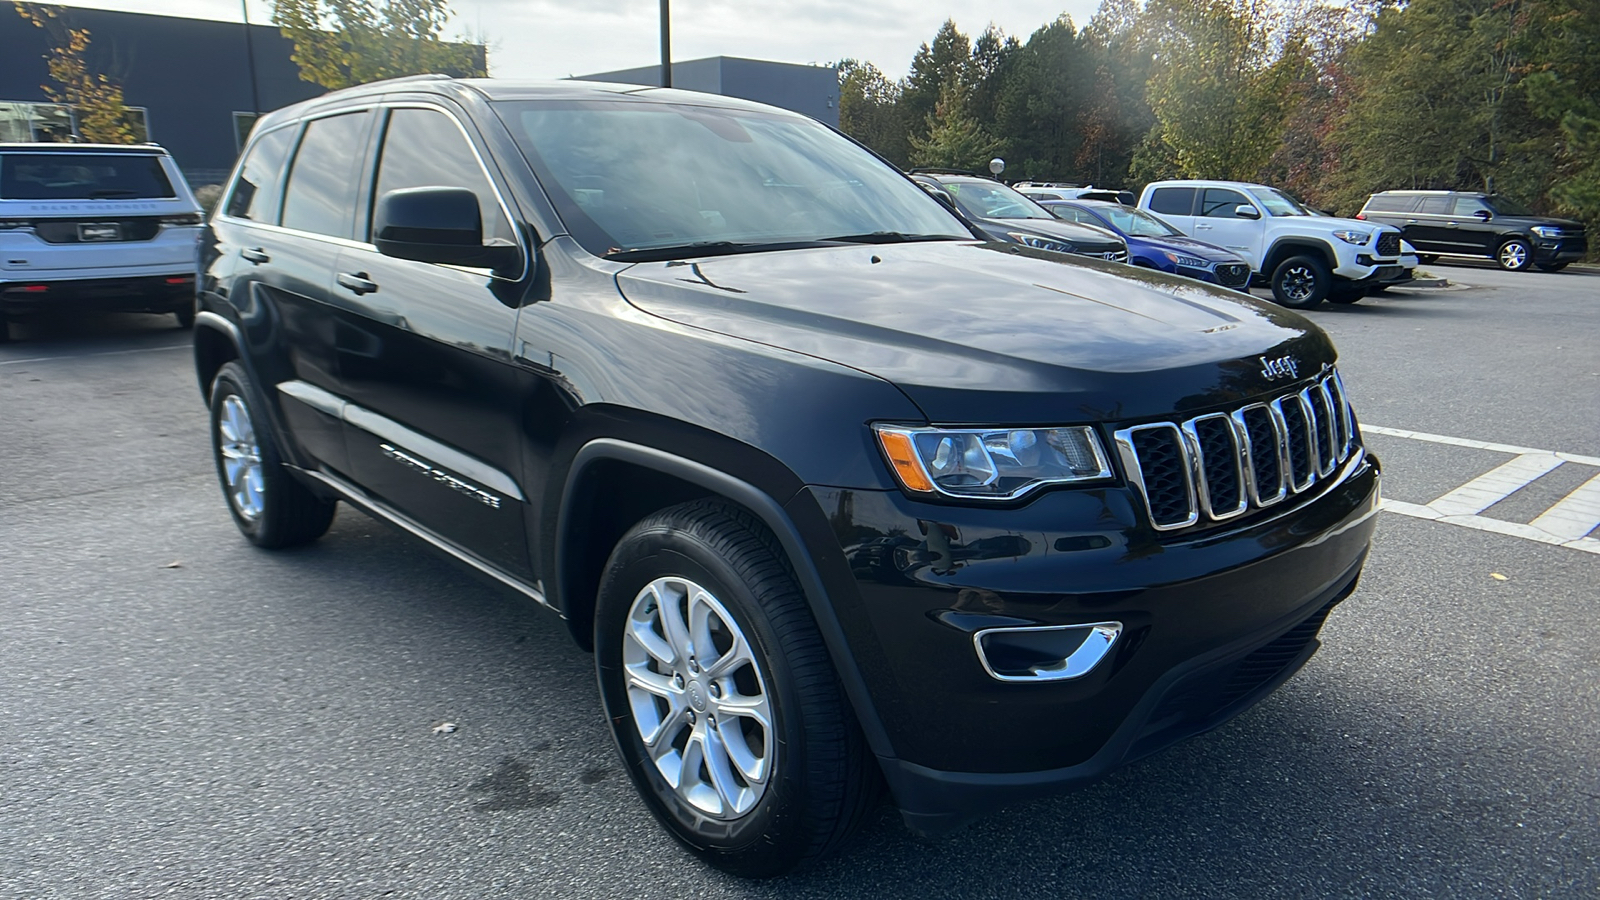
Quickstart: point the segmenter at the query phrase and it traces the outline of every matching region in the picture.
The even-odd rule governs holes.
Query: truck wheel
[[[1507,271],[1524,271],[1528,269],[1532,261],[1531,247],[1527,242],[1519,238],[1512,238],[1501,245],[1496,254],[1496,260],[1500,267]]]
[[[321,537],[330,526],[336,510],[336,502],[316,496],[285,469],[256,398],[257,394],[246,372],[236,361],[222,365],[211,388],[211,432],[218,477],[235,523],[247,539],[263,548],[281,548],[307,543]]]
[[[855,829],[876,798],[877,775],[810,612],[775,540],[750,514],[720,503],[702,499],[657,512],[632,527],[616,545],[601,580],[595,616],[596,661],[603,704],[622,760],[647,806],[669,833],[711,866],[745,877],[773,877],[828,855]]]
[[[1326,264],[1318,257],[1301,255],[1291,257],[1283,261],[1274,271],[1271,278],[1271,286],[1275,301],[1285,307],[1302,310],[1316,307],[1327,297],[1332,286],[1332,276]]]

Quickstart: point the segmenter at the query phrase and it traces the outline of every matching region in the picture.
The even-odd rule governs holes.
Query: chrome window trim
[[[485,269],[459,266],[446,267],[473,272],[487,272],[491,278],[517,283],[527,277],[532,264],[532,257],[519,222],[499,185],[489,170],[489,166],[469,132],[454,112],[444,105],[414,100],[382,102],[381,109],[391,112],[397,109],[421,109],[439,112],[450,119],[469,147],[511,230],[522,259],[523,267],[515,278],[494,274]],[[378,176],[382,163],[383,151],[387,143],[390,120],[386,115],[382,124],[383,130],[377,156],[371,169],[372,190],[368,199],[367,228],[370,234],[372,224],[372,216],[376,209]]]
[[[974,646],[981,665],[990,677],[1003,682],[1018,683],[1031,683],[1073,680],[1087,675],[1105,659],[1123,631],[1122,622],[1109,621],[1104,622],[1063,625],[1000,627],[978,630],[973,636]],[[1002,633],[1083,630],[1090,630],[1083,643],[1063,660],[1064,668],[1060,670],[1035,671],[1034,675],[1004,675],[996,672],[988,660],[982,641],[987,635]]]
[[[1172,531],[1190,527],[1198,522],[1199,516],[1195,487],[1192,476],[1192,455],[1187,452],[1185,435],[1177,425],[1169,422],[1160,422],[1134,426],[1115,431],[1113,437],[1127,473],[1129,484],[1135,487],[1144,505],[1148,521],[1158,531]],[[1179,453],[1189,458],[1181,468],[1184,474],[1188,505],[1188,515],[1183,521],[1165,524],[1157,523],[1153,512],[1138,455],[1133,443],[1133,436],[1141,431],[1166,429],[1171,432]]]
[[[264,223],[251,219],[232,216],[226,212],[229,206],[242,172],[243,165],[249,154],[266,135],[301,125],[299,120],[295,120],[252,134],[249,141],[241,152],[229,177],[225,191],[211,211],[211,218],[223,220],[232,223],[260,226],[265,226],[273,223]],[[280,216],[284,188],[286,184],[283,177],[293,156],[292,152],[285,157],[278,173],[278,212]],[[298,140],[291,149],[298,149]]]
[[[1249,494],[1245,480],[1243,443],[1230,415],[1223,413],[1212,413],[1190,419],[1183,423],[1182,430],[1186,438],[1191,442],[1193,462],[1191,468],[1193,478],[1198,487],[1200,509],[1207,517],[1217,521],[1225,521],[1242,514],[1249,509]],[[1214,419],[1223,420],[1233,447],[1231,458],[1239,488],[1239,503],[1234,509],[1218,511],[1214,508],[1210,494],[1209,478],[1206,473],[1204,448],[1199,436],[1198,423]]]

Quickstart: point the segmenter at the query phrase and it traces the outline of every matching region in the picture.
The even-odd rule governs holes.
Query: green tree
[[[890,80],[872,64],[847,58],[838,64],[840,83],[840,129],[901,167],[909,164],[908,130],[900,107],[901,85]]]
[[[16,1],[14,5],[20,16],[51,35],[54,45],[46,59],[52,83],[41,87],[53,102],[70,105],[74,111],[78,134],[86,140],[99,143],[126,144],[145,140],[144,128],[133,119],[124,102],[122,87],[119,82],[93,70],[86,58],[91,39],[88,30],[71,28],[61,17],[61,9]]]
[[[1079,178],[1077,162],[1084,135],[1083,118],[1093,99],[1095,67],[1070,17],[1063,15],[1036,30],[1014,56],[1000,98],[995,132],[1007,140],[1016,173],[1036,181]]]
[[[914,165],[956,168],[987,172],[988,162],[1002,151],[1002,142],[992,136],[967,110],[966,90],[952,78],[942,90],[934,112],[926,118],[927,137],[911,137],[911,161]]]
[[[1144,28],[1155,54],[1146,97],[1161,127],[1160,140],[1169,147],[1181,173],[1193,177],[1247,180],[1256,178],[1276,150],[1285,127],[1290,87],[1301,73],[1304,58],[1273,48],[1269,0],[1149,0],[1144,11]]]
[[[907,123],[920,123],[933,114],[947,84],[953,82],[964,91],[970,89],[975,79],[971,44],[967,36],[960,32],[953,20],[946,20],[936,34],[931,44],[924,43],[914,56],[909,73],[902,84],[900,107]]]
[[[1559,128],[1560,139],[1557,151],[1557,178],[1548,193],[1556,208],[1594,223],[1600,222],[1600,18],[1592,2],[1581,0],[1534,0],[1530,13],[1530,27],[1524,39],[1530,60],[1524,86],[1534,114]]]
[[[483,46],[445,40],[441,35],[452,14],[448,0],[274,0],[273,22],[294,45],[291,57],[299,67],[302,80],[333,89],[404,75],[438,73],[472,77],[487,74]]]

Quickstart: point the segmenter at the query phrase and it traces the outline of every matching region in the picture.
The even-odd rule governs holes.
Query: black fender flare
[[[1320,253],[1330,272],[1338,267],[1338,256],[1332,245],[1318,238],[1296,236],[1283,238],[1272,244],[1263,258],[1262,270],[1259,274],[1266,279],[1270,279],[1274,271],[1283,259],[1299,251],[1314,250]]]
[[[568,526],[576,485],[580,483],[583,470],[599,461],[617,461],[655,470],[700,487],[735,502],[759,518],[774,535],[787,556],[825,644],[846,695],[852,705],[870,749],[882,760],[894,759],[893,748],[824,586],[823,579],[797,527],[779,502],[758,487],[705,464],[658,449],[613,438],[601,437],[584,444],[574,456],[562,492],[556,530],[556,594],[565,606],[565,592],[560,590],[568,547]]]

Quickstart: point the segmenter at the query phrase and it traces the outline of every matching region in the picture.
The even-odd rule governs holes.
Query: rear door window
[[[363,156],[369,132],[370,110],[311,120],[307,126],[291,167],[283,206],[282,225],[287,228],[347,239],[351,233],[358,186],[354,163]]]
[[[1200,215],[1204,217],[1217,218],[1240,218],[1236,212],[1237,206],[1248,205],[1249,201],[1241,194],[1232,190],[1209,188],[1203,191]]]
[[[295,131],[292,127],[279,129],[262,135],[251,148],[232,189],[226,208],[227,215],[263,223],[275,223],[280,199],[283,167]]]
[[[157,156],[138,154],[103,154],[71,152],[27,153],[0,153],[0,200],[96,200],[173,199],[176,193]]]
[[[1193,206],[1196,189],[1192,187],[1168,187],[1155,189],[1151,194],[1150,209],[1158,213],[1170,215],[1192,215]]]
[[[1422,214],[1433,215],[1452,215],[1453,199],[1448,196],[1438,196],[1436,197],[1426,197],[1422,199],[1418,212]]]

